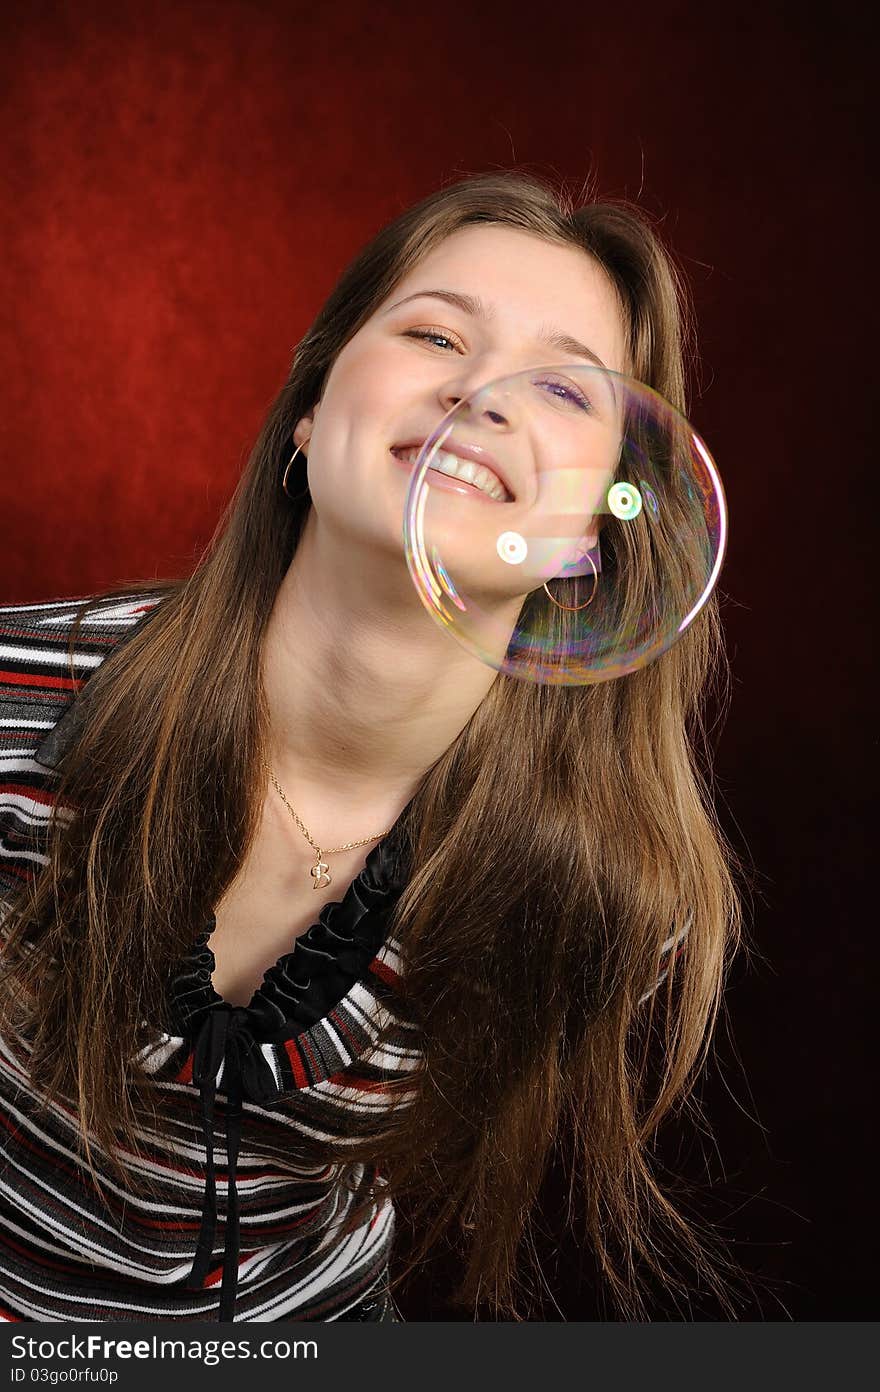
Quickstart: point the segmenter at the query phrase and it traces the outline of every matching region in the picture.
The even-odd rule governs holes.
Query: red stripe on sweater
[[[213,1271],[206,1274],[203,1283],[203,1289],[207,1289],[218,1284],[222,1281],[223,1271],[223,1265]],[[240,1270],[242,1263],[254,1254],[250,1252],[244,1252],[239,1255],[238,1264]]]
[[[82,678],[74,679],[40,674],[11,672],[0,669],[0,681],[36,690],[47,688],[76,692],[80,690],[86,679]]]
[[[376,976],[388,985],[392,987],[397,987],[400,982],[400,975],[377,957],[370,964],[369,970]]]
[[[22,784],[6,783],[0,783],[0,793],[11,794],[21,796],[47,807],[53,806],[57,800],[52,793],[47,791]]]
[[[286,1040],[284,1044],[284,1048],[290,1061],[297,1088],[305,1088],[310,1085],[295,1040]]]

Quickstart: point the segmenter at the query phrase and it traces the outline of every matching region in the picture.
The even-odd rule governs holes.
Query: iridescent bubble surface
[[[407,565],[420,599],[435,622],[481,661],[516,678],[543,684],[582,685],[624,675],[654,660],[673,645],[703,607],[717,580],[726,548],[727,516],[722,484],[709,450],[685,418],[656,392],[631,378],[585,364],[531,368],[488,383],[457,404],[413,453],[403,526]]]

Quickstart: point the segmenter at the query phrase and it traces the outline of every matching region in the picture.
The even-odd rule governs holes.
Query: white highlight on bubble
[[[511,565],[520,564],[525,560],[528,553],[527,543],[521,535],[513,531],[506,531],[499,536],[496,545],[497,553],[502,560]]]
[[[642,508],[642,500],[639,491],[633,485],[625,483],[617,483],[610,488],[608,495],[608,506],[614,516],[622,520],[631,520],[638,516]]]

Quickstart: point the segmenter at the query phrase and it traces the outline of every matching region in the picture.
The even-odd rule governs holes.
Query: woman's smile
[[[441,490],[454,492],[464,496],[479,498],[492,503],[501,503],[512,500],[504,486],[491,470],[443,451],[437,451],[435,458],[438,465],[429,467],[426,479],[430,486]],[[390,452],[397,463],[411,474],[419,451],[418,447],[404,450],[394,447]]]

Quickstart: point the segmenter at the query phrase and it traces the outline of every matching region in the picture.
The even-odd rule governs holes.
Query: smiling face
[[[628,372],[623,316],[612,284],[598,263],[578,248],[556,245],[527,232],[492,224],[466,227],[452,234],[406,275],[337,356],[316,411],[298,423],[293,439],[305,445],[313,510],[321,526],[347,543],[371,546],[403,559],[402,518],[411,466],[400,460],[403,446],[424,440],[453,406],[488,383],[535,366],[584,364],[587,380],[598,377],[595,362],[619,374]],[[581,459],[585,415],[572,403],[561,407],[558,385],[544,383],[540,415],[479,397],[479,418],[451,435],[447,446],[470,445],[470,459],[486,461],[494,477],[475,476],[487,491],[432,476],[431,500],[440,520],[459,540],[454,563],[465,567],[501,534],[513,530],[528,536],[541,509],[545,517],[553,489]],[[502,582],[510,596],[528,592],[536,583],[502,565]],[[573,530],[592,543],[596,532],[590,516],[579,516]],[[578,377],[565,379],[577,391]]]

